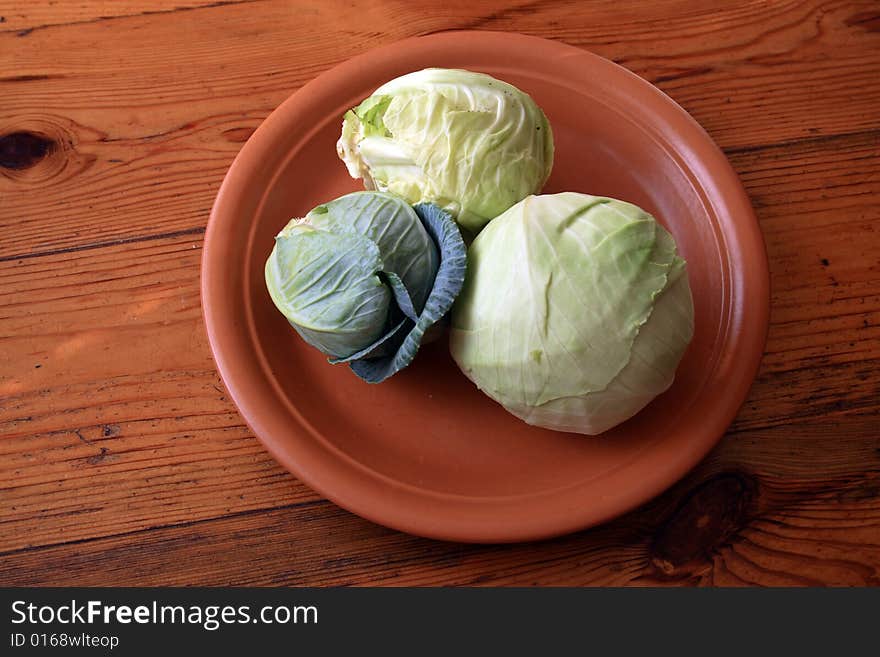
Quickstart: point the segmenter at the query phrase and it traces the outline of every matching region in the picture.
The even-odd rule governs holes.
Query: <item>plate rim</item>
[[[728,160],[707,133],[682,107],[652,84],[622,66],[586,50],[560,42],[516,33],[473,30],[454,30],[400,40],[362,53],[325,71],[292,94],[264,120],[237,155],[224,178],[213,205],[206,230],[202,253],[200,290],[204,323],[213,359],[231,399],[253,433],[280,464],[315,491],[341,507],[374,522],[409,533],[436,539],[478,543],[503,543],[550,538],[600,524],[625,513],[657,496],[682,478],[719,442],[747,396],[763,356],[769,324],[770,280],[764,238],[748,196]],[[257,383],[227,356],[231,338],[223,328],[223,290],[216,290],[219,273],[214,266],[215,252],[223,247],[223,229],[235,221],[236,181],[247,179],[259,164],[259,152],[273,131],[281,130],[286,115],[293,111],[309,91],[319,84],[342,83],[362,68],[400,52],[427,51],[452,45],[456,48],[492,46],[502,52],[510,47],[549,50],[555,57],[580,59],[591,66],[607,67],[642,94],[650,96],[670,110],[663,123],[676,119],[678,132],[690,131],[691,138],[678,141],[692,150],[701,149],[695,162],[725,179],[721,182],[702,175],[698,191],[703,194],[707,186],[714,188],[708,201],[721,199],[730,216],[735,207],[739,240],[757,253],[758,268],[738,272],[728,266],[729,274],[740,287],[749,291],[748,312],[741,306],[729,308],[732,314],[749,316],[749,322],[739,321],[738,344],[744,344],[750,358],[739,362],[731,388],[736,391],[712,409],[710,422],[699,445],[665,461],[652,477],[610,499],[591,500],[594,504],[571,505],[549,518],[533,517],[526,523],[519,514],[515,522],[490,521],[473,513],[473,505],[497,507],[500,502],[471,497],[471,517],[450,518],[450,513],[440,514],[444,522],[433,520],[431,505],[438,503],[436,491],[425,491],[421,497],[410,485],[391,486],[364,472],[357,473],[357,466],[366,467],[350,458],[347,464],[324,445],[308,445],[301,440],[299,453],[257,410],[261,403],[245,379]],[[305,433],[317,438],[318,434],[299,412],[295,413]],[[554,495],[553,491],[525,495],[533,500]],[[466,497],[451,503],[460,509],[470,503]],[[734,319],[728,319],[720,328],[729,331]],[[612,470],[631,465],[639,455]],[[722,354],[727,351],[729,339],[725,338]],[[406,505],[406,513],[400,514],[400,505]],[[724,248],[721,253],[735,261]]]

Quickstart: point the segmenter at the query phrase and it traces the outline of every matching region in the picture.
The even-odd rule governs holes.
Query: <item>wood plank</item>
[[[472,546],[424,540],[384,529],[321,501],[143,532],[26,551],[0,556],[0,581],[10,585],[97,585],[111,581],[118,585],[183,585],[195,582],[208,585],[626,585],[687,584],[880,585],[880,456],[876,419],[849,418],[839,423],[808,424],[757,431],[730,437],[693,475],[661,498],[609,525],[551,541],[511,546]],[[760,465],[761,475],[742,468]]]
[[[0,550],[57,542],[315,499],[316,495],[280,468],[254,439],[227,398],[213,366],[201,318],[198,285],[201,233],[3,263],[0,267],[0,539]]]
[[[0,551],[87,539],[315,500],[317,496],[276,465],[250,433],[223,392],[210,357],[199,312],[198,279],[202,234],[194,233],[0,263],[0,482]],[[751,445],[731,459],[760,474],[773,465],[752,432],[769,427],[876,418],[880,401],[880,296],[876,196],[880,191],[880,155],[866,136],[831,141],[819,140],[736,154],[735,162],[756,205],[767,239],[773,277],[773,307],[767,351],[759,377],[719,453],[725,459],[734,445]],[[844,435],[835,450],[841,460],[863,458],[849,452]],[[810,463],[801,461],[796,467],[812,473]],[[794,436],[784,446],[798,450]]]
[[[880,194],[880,152],[877,135],[867,134],[836,139],[832,144],[821,139],[732,154],[732,160],[754,204],[767,245],[771,276],[771,323],[761,369],[749,399],[731,429],[735,430],[784,424],[793,420],[853,413],[876,413],[880,405],[880,209],[870,202]]]
[[[877,37],[874,2],[798,0],[770,4],[756,0],[708,5],[692,0],[627,6],[611,0],[584,5],[568,2],[511,5],[500,0],[482,3],[454,0],[430,11],[416,3],[329,2],[316,4],[301,0],[289,3],[237,3],[166,14],[137,15],[37,30],[20,36],[16,30],[0,31],[0,138],[20,130],[46,139],[37,157],[24,168],[0,167],[0,228],[5,229],[0,258],[204,226],[219,183],[241,144],[268,113],[297,88],[331,66],[365,50],[409,36],[461,28],[513,30],[566,41],[618,61],[657,84],[695,116],[722,146],[732,152],[782,141],[851,133],[874,135],[880,128],[880,89],[875,85]],[[658,22],[664,25],[662,39],[655,33]]]

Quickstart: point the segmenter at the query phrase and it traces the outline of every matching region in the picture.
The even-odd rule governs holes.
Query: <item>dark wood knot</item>
[[[696,567],[710,559],[713,553],[731,539],[746,523],[757,492],[757,484],[753,477],[740,472],[729,472],[717,475],[703,483],[688,494],[665,522],[658,528],[650,547],[651,561],[662,575],[671,576],[692,574]]]
[[[32,132],[19,131],[0,136],[0,167],[11,169],[26,169],[32,167],[54,150],[56,146],[54,141],[43,135]]]

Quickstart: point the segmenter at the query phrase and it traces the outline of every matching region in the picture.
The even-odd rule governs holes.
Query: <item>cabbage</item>
[[[271,299],[304,341],[328,355],[333,363],[348,363],[355,373],[368,382],[380,382],[407,366],[416,354],[426,330],[447,313],[462,285],[465,269],[465,247],[454,220],[438,208],[426,204],[413,208],[397,196],[376,192],[358,192],[344,196],[314,208],[303,219],[293,219],[278,235],[265,267],[265,280]]]
[[[408,74],[384,84],[359,105],[345,114],[337,150],[353,178],[363,178],[365,187],[395,193],[411,203],[429,202],[440,206],[457,218],[460,225],[475,234],[488,222],[528,195],[539,191],[550,174],[554,151],[552,133],[545,115],[530,97],[513,86],[484,74],[467,71],[434,68]]]
[[[672,384],[677,365],[693,335],[693,304],[684,260],[677,255],[673,237],[648,214],[634,205],[613,199],[570,193],[528,197],[491,222],[470,245],[465,285],[453,308],[450,348],[458,367],[484,392],[527,423],[561,431],[598,434],[631,417]]]

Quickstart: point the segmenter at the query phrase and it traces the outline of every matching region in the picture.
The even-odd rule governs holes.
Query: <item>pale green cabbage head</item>
[[[412,203],[429,202],[439,206],[454,216],[462,227],[475,234],[488,222],[528,195],[540,191],[552,168],[554,149],[551,128],[544,114],[529,96],[513,86],[485,74],[470,71],[432,68],[408,74],[384,84],[358,106],[346,113],[337,150],[353,178],[363,178],[366,188],[394,193]]]
[[[694,312],[685,261],[677,255],[673,237],[650,215],[634,205],[617,200],[572,193],[528,197],[491,222],[469,247],[466,283],[453,309],[450,348],[459,367],[480,389],[527,423],[552,429],[589,434],[598,434],[631,417],[671,385],[679,362],[693,335]]]

